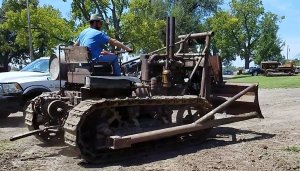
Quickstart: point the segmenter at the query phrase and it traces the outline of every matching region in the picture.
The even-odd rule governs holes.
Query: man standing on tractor
[[[102,32],[100,30],[102,26],[103,22],[102,18],[100,17],[96,14],[92,14],[89,21],[90,23],[90,27],[84,30],[80,33],[78,38],[75,44],[73,45],[78,46],[86,46],[90,50],[92,57],[92,61],[101,62],[107,62],[112,64],[113,66],[113,71],[114,75],[119,76],[121,75],[121,71],[120,66],[118,62],[118,56],[103,50],[103,47],[108,43],[113,46],[118,46],[116,47],[126,50],[127,52],[131,52],[134,51],[130,48],[126,46],[117,40],[109,37],[109,36]]]

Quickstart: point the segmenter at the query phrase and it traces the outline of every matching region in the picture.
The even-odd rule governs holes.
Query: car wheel
[[[253,76],[257,76],[258,74],[258,72],[256,70],[253,74]]]

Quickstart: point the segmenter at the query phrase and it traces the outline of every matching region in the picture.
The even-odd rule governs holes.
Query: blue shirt
[[[81,32],[77,40],[78,41],[80,46],[84,46],[88,47],[92,55],[92,58],[95,59],[99,57],[100,53],[103,49],[104,45],[107,44],[110,38],[109,36],[108,36],[104,33],[98,30],[91,28],[87,28]]]

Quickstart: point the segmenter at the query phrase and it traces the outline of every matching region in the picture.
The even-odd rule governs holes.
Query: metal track
[[[33,106],[34,106],[36,102],[40,97],[39,96],[35,98],[30,102],[25,111],[26,115],[25,116],[25,123],[30,131],[37,130],[39,129],[37,124],[35,122],[36,117],[38,117],[36,112],[34,111]],[[33,135],[38,139],[43,142],[48,143],[53,140],[53,139],[49,138],[51,137],[45,132],[43,132],[41,133]],[[56,138],[54,139],[56,140],[58,139]]]
[[[63,142],[63,132],[62,128],[63,124],[54,123],[50,122],[51,119],[46,112],[45,106],[42,106],[41,101],[42,100],[44,100],[49,97],[48,102],[61,99],[61,96],[57,95],[57,92],[48,92],[42,94],[31,100],[29,104],[25,110],[25,123],[30,131],[42,129],[49,126],[55,126],[60,125],[60,129],[59,130],[55,130],[55,132],[46,131],[36,134],[35,133],[35,137],[41,141],[46,143],[53,142]],[[39,121],[42,116],[42,121],[43,122]]]
[[[83,101],[72,109],[70,110],[69,115],[65,123],[64,128],[64,132],[65,142],[69,145],[74,147],[78,149],[82,152],[82,149],[79,149],[78,145],[78,130],[80,130],[80,127],[84,121],[86,117],[94,111],[100,109],[106,109],[119,107],[140,106],[171,106],[175,107],[184,105],[196,107],[202,109],[206,111],[212,108],[210,104],[206,99],[195,96],[186,95],[184,96],[162,96],[142,98],[107,99],[91,100],[87,100]],[[126,154],[126,159],[129,155],[129,151],[135,151],[132,149],[128,149],[116,150],[108,149],[101,153],[101,158],[100,156],[101,161],[96,161],[92,159],[86,158],[82,155],[83,158],[89,162],[95,163],[119,160],[121,159],[120,154]],[[118,156],[118,157],[111,160],[111,155]],[[143,146],[142,148],[143,150],[147,147]],[[108,155],[108,158],[104,157]]]

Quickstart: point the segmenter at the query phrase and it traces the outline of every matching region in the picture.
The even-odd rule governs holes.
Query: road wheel
[[[255,70],[252,75],[255,76],[259,75],[258,74],[257,70],[256,72]]]
[[[269,71],[265,71],[264,75],[268,77],[269,75],[270,77]]]

